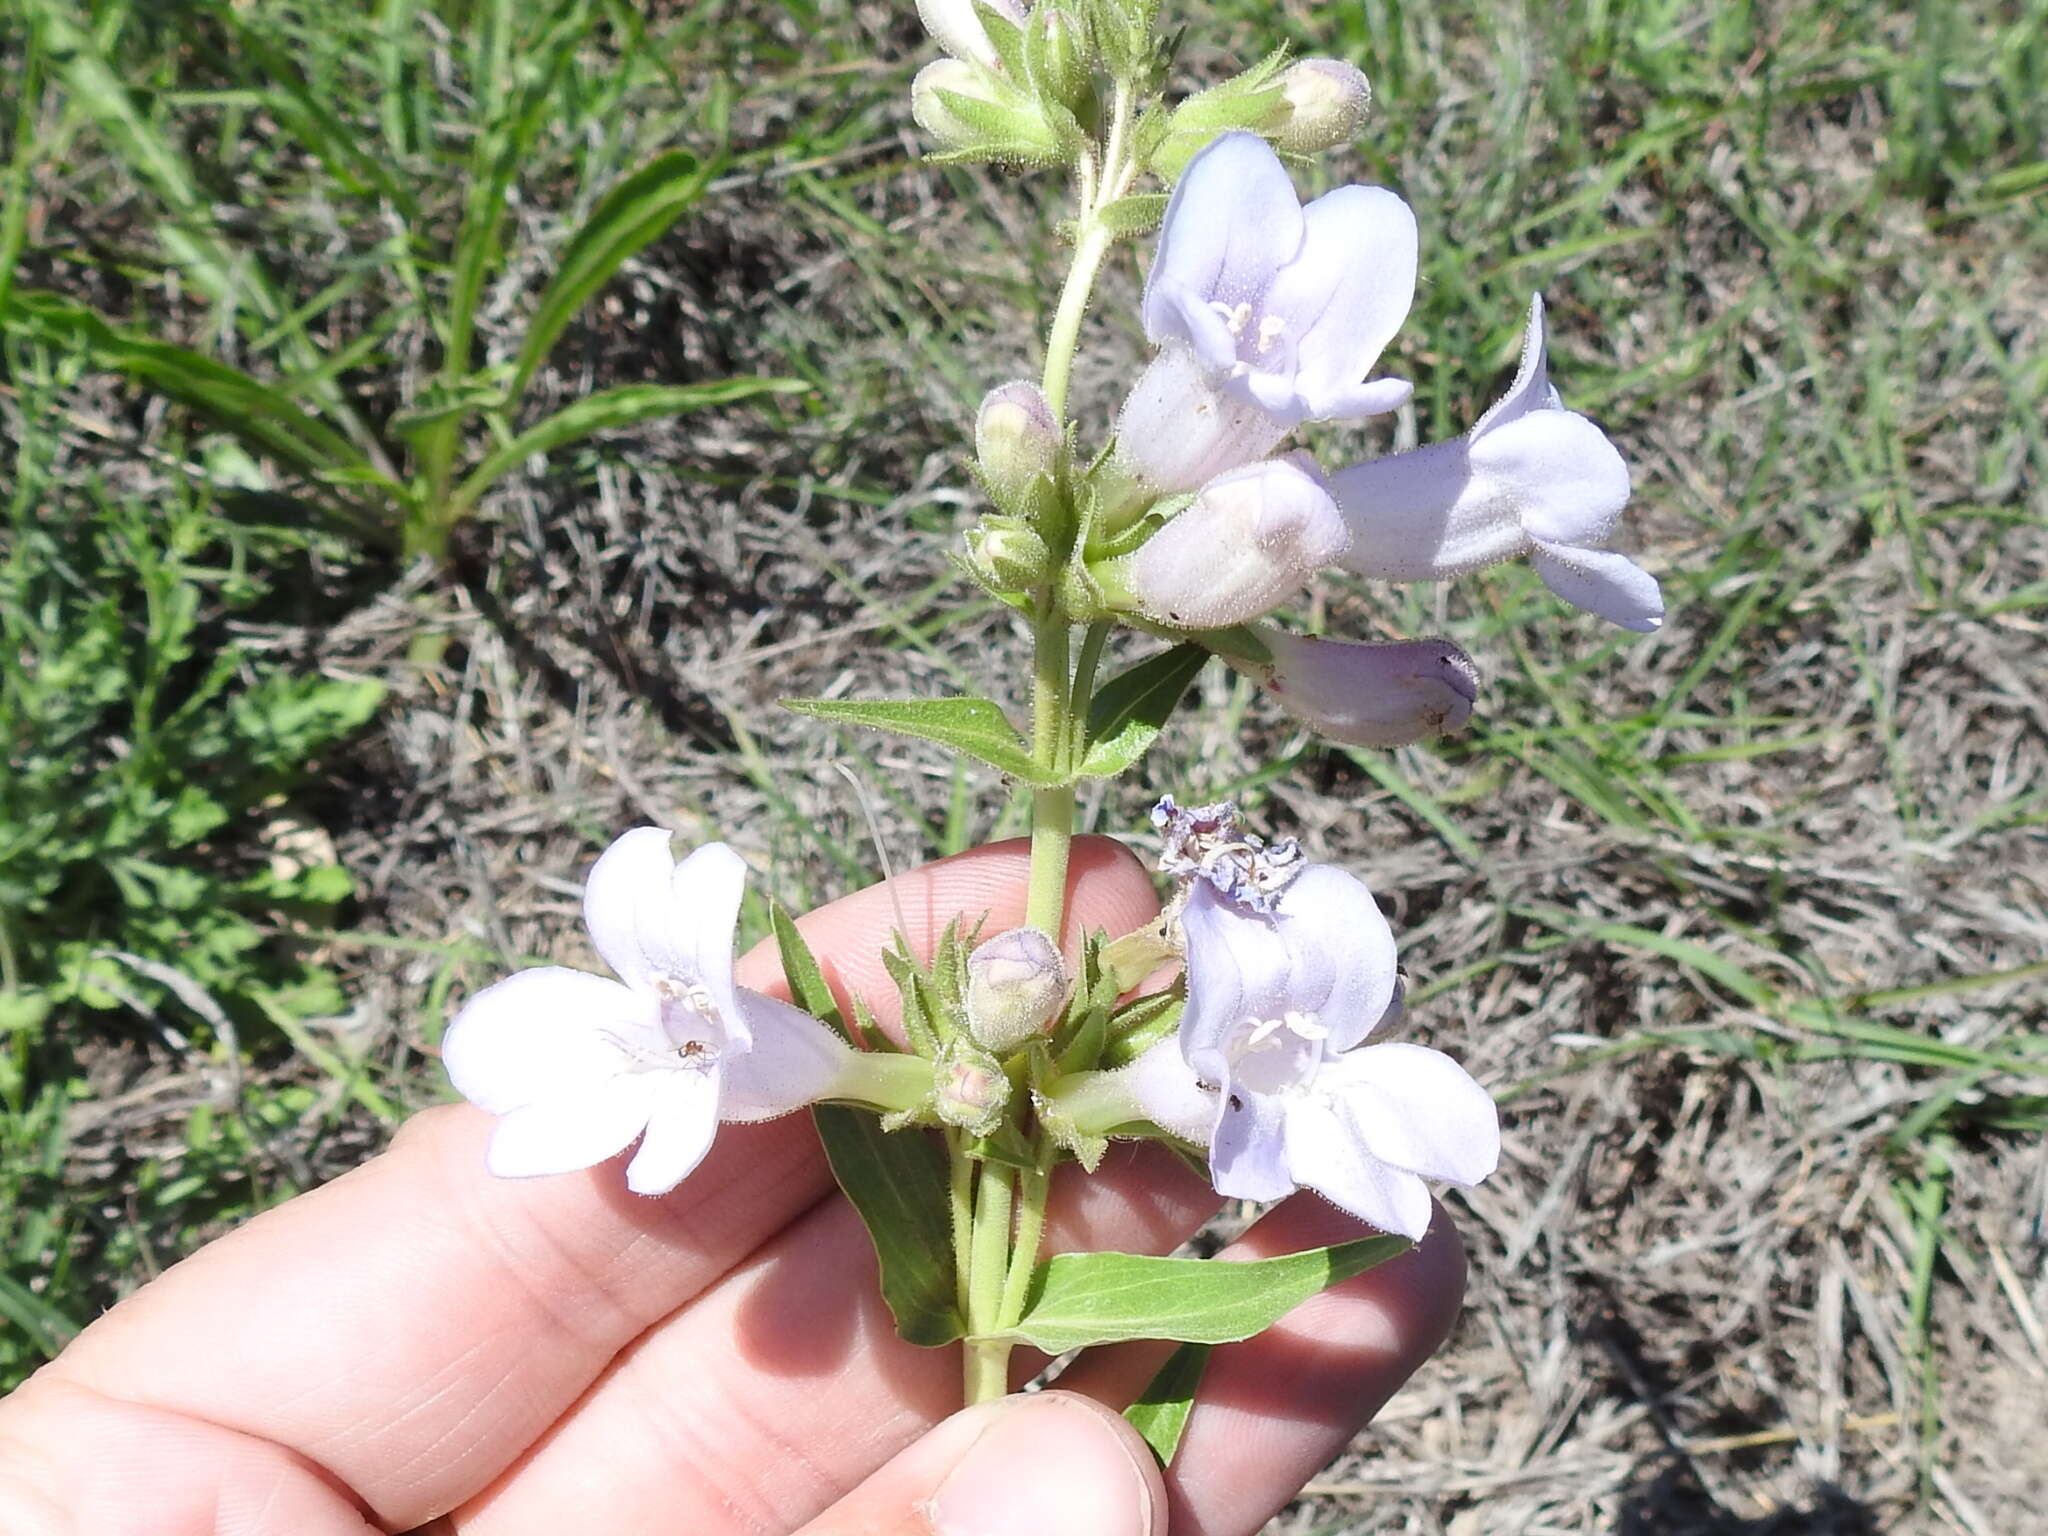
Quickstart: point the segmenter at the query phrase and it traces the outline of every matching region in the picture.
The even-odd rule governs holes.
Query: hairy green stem
[[[969,1268],[967,1337],[964,1354],[965,1400],[970,1405],[1004,1395],[1008,1391],[1007,1362],[1012,1346],[1008,1341],[981,1337],[1002,1328],[1001,1307],[1013,1251],[1013,1194],[1011,1170],[1004,1164],[983,1160],[978,1173]]]

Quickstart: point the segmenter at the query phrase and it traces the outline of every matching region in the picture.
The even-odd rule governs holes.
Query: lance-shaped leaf
[[[1153,743],[1210,654],[1204,647],[1185,643],[1151,657],[1115,676],[1096,693],[1089,710],[1088,747],[1078,772],[1084,776],[1115,776],[1134,764]]]
[[[1162,1258],[1110,1252],[1058,1254],[1037,1266],[1024,1315],[1013,1325],[989,1337],[1027,1342],[1049,1353],[1135,1339],[1163,1339],[1210,1344],[1240,1341],[1259,1333],[1306,1299],[1406,1251],[1411,1242],[1400,1236],[1379,1236],[1269,1259],[1241,1262]]]
[[[957,696],[924,700],[782,700],[784,707],[817,718],[886,731],[938,743],[973,757],[1025,783],[1038,787],[1064,783],[1060,775],[1039,765],[998,705],[985,698]]]
[[[1125,1411],[1124,1415],[1151,1447],[1163,1466],[1170,1464],[1184,1430],[1209,1359],[1211,1345],[1189,1343],[1175,1350],[1137,1399]]]
[[[886,1133],[872,1113],[819,1104],[811,1111],[836,1180],[865,1222],[878,1258],[883,1296],[905,1341],[924,1346],[939,1346],[960,1337],[966,1330],[958,1309],[947,1161],[932,1133],[918,1128]]]
[[[569,242],[542,297],[515,364],[507,398],[516,403],[570,321],[627,260],[665,232],[701,196],[715,165],[681,149],[660,155],[609,190]]]
[[[267,383],[188,348],[117,330],[96,312],[53,293],[25,291],[15,293],[5,317],[7,326],[87,354],[99,366],[123,373],[190,407],[300,473],[359,472],[382,481],[346,437],[293,403],[276,383]]]
[[[464,480],[450,499],[450,521],[466,513],[498,478],[532,455],[543,454],[601,431],[763,395],[805,393],[812,387],[802,380],[746,376],[679,386],[628,385],[606,390],[575,401],[491,452]]]

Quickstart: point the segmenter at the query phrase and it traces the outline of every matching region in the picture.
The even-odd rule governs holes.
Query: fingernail
[[[941,1484],[928,1505],[928,1519],[936,1536],[1041,1536],[1053,1532],[1087,1533],[1091,1536],[1150,1536],[1154,1528],[1153,1479],[1136,1459],[1131,1441],[1106,1417],[1066,1394],[1038,1394],[1010,1399]]]

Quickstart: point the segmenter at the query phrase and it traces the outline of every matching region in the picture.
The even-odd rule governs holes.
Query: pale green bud
[[[1079,110],[1092,92],[1094,81],[1082,50],[1080,29],[1069,16],[1049,6],[1032,14],[1025,31],[1025,58],[1031,79],[1040,91],[1071,110]]]
[[[990,1051],[1007,1052],[1044,1030],[1061,1014],[1068,991],[1068,979],[1060,952],[1049,936],[1037,929],[1026,927],[1007,931],[979,945],[969,958],[966,1003],[970,1033]]]
[[[1035,99],[998,76],[969,63],[948,57],[925,66],[912,81],[912,111],[917,124],[953,157],[1044,164],[1056,163],[1065,157],[1067,147]]]
[[[988,1134],[1000,1126],[1013,1089],[1009,1079],[996,1060],[976,1050],[957,1048],[949,1051],[936,1065],[934,1111],[942,1122],[976,1136]]]
[[[954,57],[994,69],[998,64],[998,54],[990,39],[976,0],[917,0],[918,13],[928,32],[944,51]],[[1015,0],[989,0],[989,9],[1013,23],[1021,23],[1025,18],[1024,8]]]
[[[1061,438],[1059,425],[1038,385],[1017,380],[992,389],[979,407],[975,428],[977,462],[981,477],[992,498],[1007,511],[1022,511],[1035,481],[1055,470]]]
[[[1347,62],[1328,58],[1308,58],[1295,63],[1282,72],[1277,81],[1285,107],[1263,130],[1275,147],[1286,154],[1309,155],[1347,143],[1356,135],[1371,101],[1371,85],[1363,72]]]
[[[992,519],[967,533],[969,558],[982,582],[993,590],[1002,593],[1028,592],[1044,584],[1052,575],[1053,560],[1044,540],[1034,531],[1009,519]]]

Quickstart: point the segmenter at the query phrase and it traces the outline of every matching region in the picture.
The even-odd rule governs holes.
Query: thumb
[[[1039,1536],[1051,1532],[1087,1533],[1091,1536],[1163,1536],[1165,1497],[1157,1465],[1147,1445],[1119,1415],[1089,1398],[1051,1391],[1012,1396],[966,1409],[937,1425],[802,1530],[797,1536]]]

